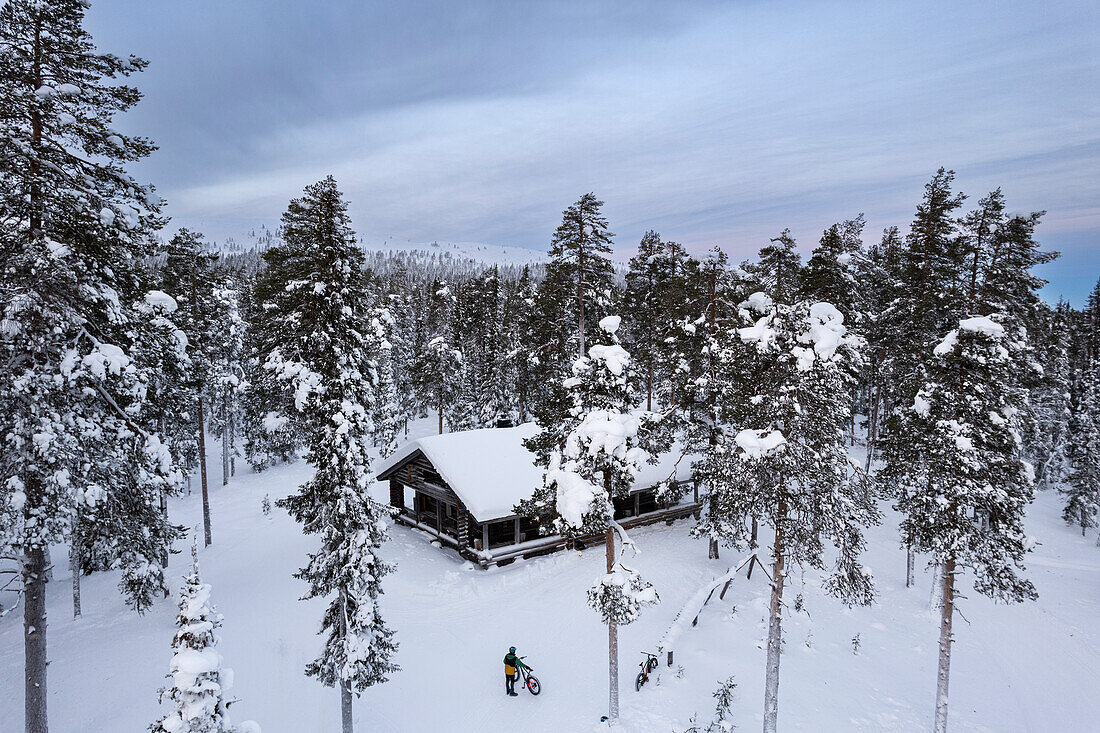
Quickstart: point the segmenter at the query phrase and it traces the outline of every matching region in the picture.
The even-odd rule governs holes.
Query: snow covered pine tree
[[[384,681],[398,667],[390,660],[396,650],[393,633],[383,622],[378,605],[382,578],[393,569],[377,555],[385,537],[390,510],[367,495],[372,478],[369,451],[372,441],[371,411],[374,399],[377,345],[370,340],[369,304],[362,252],[357,246],[336,181],[331,176],[306,188],[302,198],[292,200],[283,216],[283,244],[264,253],[271,269],[267,276],[283,281],[283,288],[271,288],[276,315],[294,326],[267,356],[265,365],[294,397],[293,419],[300,424],[308,449],[307,458],[317,472],[297,493],[279,501],[309,534],[320,534],[321,546],[297,576],[311,584],[306,598],[334,596],[321,621],[327,636],[323,653],[305,669],[325,685],[340,687],[343,732],[352,732],[352,694]]]
[[[642,606],[658,602],[657,594],[636,572],[620,564],[615,552],[615,535],[620,532],[625,543],[633,546],[613,518],[612,498],[627,497],[639,468],[649,458],[642,446],[648,416],[635,410],[628,372],[630,356],[615,337],[621,318],[609,315],[598,322],[606,343],[591,346],[588,355],[575,361],[572,376],[564,381],[573,405],[562,424],[540,426],[546,434],[536,449],[552,445],[546,457],[545,485],[517,510],[532,517],[556,513],[553,530],[566,536],[604,533],[606,548],[606,575],[597,580],[587,594],[590,605],[601,614],[609,629],[609,717],[613,724],[619,719],[617,626],[635,621]]]
[[[850,410],[851,360],[856,359],[856,341],[847,336],[843,316],[829,303],[774,304],[766,294],[757,291],[742,305],[741,318],[751,324],[726,333],[717,373],[730,383],[721,388],[723,432],[697,465],[697,476],[709,485],[708,513],[696,531],[705,536],[715,536],[734,546],[756,546],[748,520],[760,521],[774,528],[771,604],[767,650],[764,721],[764,733],[777,730],[779,672],[782,638],[783,591],[790,565],[804,565],[824,569],[824,541],[838,549],[833,572],[825,583],[826,590],[848,604],[869,604],[873,596],[870,576],[857,559],[865,546],[861,527],[878,521],[879,516],[861,470],[847,456],[842,433]]]
[[[193,429],[197,435],[197,459],[200,478],[205,546],[210,546],[212,538],[206,455],[206,408],[217,351],[214,335],[218,302],[215,297],[215,278],[213,267],[218,255],[206,249],[202,234],[182,228],[169,240],[166,250],[166,260],[162,275],[162,287],[177,299],[179,307],[174,318],[188,339],[191,364],[189,386],[195,408]]]
[[[609,258],[612,234],[600,209],[604,204],[592,193],[587,193],[564,211],[562,221],[554,234],[549,252],[550,262],[547,267],[547,280],[560,282],[569,292],[569,309],[577,327],[576,332],[578,353],[582,358],[585,353],[585,319],[591,320],[606,308],[613,285],[614,271]]]
[[[1100,378],[1094,370],[1083,377],[1080,391],[1070,424],[1069,437],[1070,472],[1062,489],[1066,502],[1063,512],[1063,518],[1069,525],[1078,524],[1084,537],[1088,528],[1097,526],[1097,518],[1100,513]]]
[[[402,428],[402,414],[396,384],[393,343],[389,337],[395,325],[393,316],[388,309],[378,308],[371,322],[375,342],[379,346],[377,370],[377,381],[372,416],[374,445],[379,448],[380,454],[385,459],[398,448],[398,437]]]
[[[177,618],[177,630],[172,642],[173,653],[169,676],[173,684],[160,690],[160,700],[169,699],[176,708],[148,728],[153,733],[260,733],[260,726],[248,720],[237,727],[232,725],[227,710],[232,701],[225,698],[225,694],[232,687],[233,677],[232,670],[222,667],[222,658],[217,649],[219,638],[216,633],[223,619],[210,602],[211,586],[201,582],[197,557],[197,547],[192,545],[192,569],[185,578]]]
[[[446,281],[435,281],[432,286],[425,330],[426,342],[415,358],[413,376],[417,391],[425,408],[433,408],[437,411],[438,433],[443,434],[445,417],[461,415],[468,411],[454,406],[462,396],[463,356],[461,351],[453,345],[453,318],[454,296]],[[452,432],[457,428],[449,423],[448,427]]]
[[[0,482],[0,554],[16,556],[23,576],[25,654],[25,724],[27,733],[47,733],[46,588],[50,545],[68,540],[75,518],[118,486],[102,478],[118,478],[129,489],[143,470],[135,497],[155,503],[166,481],[163,443],[138,423],[153,369],[132,357],[134,323],[145,317],[134,310],[146,293],[138,265],[153,252],[152,232],[161,225],[158,196],[126,174],[123,165],[146,157],[155,147],[145,138],[121,134],[112,127],[114,116],[138,103],[141,92],[116,80],[144,69],[144,60],[99,53],[83,27],[87,3],[81,0],[13,0],[0,7],[0,171],[0,364],[0,438],[3,442]],[[160,512],[115,515],[126,522],[128,532],[160,531],[135,525]],[[160,548],[145,560],[150,570],[159,560]]]
[[[909,406],[891,415],[890,440],[883,455],[887,463],[880,474],[882,480],[900,488],[896,507],[904,516],[901,525],[902,538],[917,551],[927,553],[944,567],[935,716],[935,731],[943,733],[947,727],[949,673],[956,576],[962,566],[974,571],[976,590],[999,601],[1018,602],[1037,597],[1033,585],[1016,574],[1030,545],[1023,532],[1023,516],[1034,491],[1031,467],[1021,459],[1017,423],[1025,396],[1013,376],[1023,344],[1010,336],[999,322],[983,316],[964,319],[934,349],[934,357],[927,364],[926,381]]]

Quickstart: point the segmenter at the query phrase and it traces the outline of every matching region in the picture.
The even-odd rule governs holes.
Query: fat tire
[[[646,675],[644,671],[638,673],[635,682],[636,691],[640,691],[646,680]]]
[[[525,686],[531,694],[537,696],[541,691],[541,686],[538,679],[532,675],[529,675],[525,682]]]

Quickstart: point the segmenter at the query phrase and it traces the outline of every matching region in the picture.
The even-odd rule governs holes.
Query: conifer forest
[[[803,44],[828,71],[849,57],[816,45],[854,9],[670,6],[380,4],[198,3],[175,9],[120,0],[0,1],[0,731],[205,733],[427,731],[1085,731],[1100,727],[1100,237],[1096,172],[1096,114],[1070,105],[1031,129],[1047,148],[999,130],[1030,101],[990,91],[1019,83],[1042,98],[1096,99],[1100,20],[1087,3],[1055,2],[1026,75],[972,82],[989,122],[930,137],[903,163],[854,121],[844,158],[806,152],[832,130],[795,98],[817,71],[789,46]],[[871,54],[850,78],[890,78],[899,96],[958,88]],[[786,116],[715,142],[712,127],[789,101],[813,122],[800,138]],[[850,16],[862,32],[898,33],[910,11],[885,5]],[[1023,30],[1031,10],[1006,8],[993,29],[951,29],[963,40]],[[640,58],[674,41],[693,59],[717,43],[713,66]],[[591,95],[581,111],[567,92],[529,109],[521,100],[545,83]],[[903,138],[921,126],[869,101],[876,125]],[[1012,41],[983,57],[993,73],[1029,43]],[[377,43],[363,69],[317,68],[318,59],[351,59]],[[790,97],[754,84],[797,67]],[[218,64],[244,74],[222,98]],[[937,6],[929,15],[947,26],[962,9]],[[925,35],[905,42],[931,55],[941,43]],[[206,165],[220,183],[187,188]],[[1057,56],[1048,91],[1032,84]],[[742,81],[718,92],[729,64]],[[771,49],[767,63],[736,48]],[[336,120],[362,113],[354,133]]]

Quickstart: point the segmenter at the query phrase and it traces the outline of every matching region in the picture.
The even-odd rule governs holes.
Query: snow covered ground
[[[606,629],[583,600],[586,587],[603,571],[603,548],[559,554],[487,571],[473,570],[414,530],[395,526],[385,552],[399,569],[385,580],[384,612],[398,635],[400,672],[356,701],[357,731],[596,731],[607,702]],[[963,601],[951,669],[951,729],[995,731],[1096,731],[1100,702],[1100,548],[1061,523],[1057,497],[1046,493],[1032,507],[1027,527],[1042,543],[1031,558],[1029,574],[1041,594],[1038,603],[999,607],[971,591]],[[320,645],[316,633],[322,603],[298,601],[305,585],[291,577],[313,544],[279,508],[263,516],[261,499],[285,496],[310,475],[304,462],[257,474],[245,473],[221,487],[219,451],[211,450],[213,546],[199,551],[204,580],[213,585],[213,600],[225,617],[220,650],[236,674],[234,720],[255,719],[266,733],[339,730],[339,696],[301,673]],[[938,626],[927,609],[931,573],[920,574],[917,588],[904,588],[904,552],[898,547],[895,518],[888,514],[886,524],[871,531],[868,564],[875,573],[880,601],[872,608],[849,610],[819,592],[817,574],[793,575],[786,597],[791,607],[801,592],[805,610],[788,614],[781,674],[779,723],[783,731],[918,731],[931,729]],[[705,543],[689,537],[690,520],[631,531],[643,553],[631,562],[659,591],[663,604],[645,611],[638,622],[620,630],[623,725],[625,731],[683,730],[693,712],[708,722],[716,683],[734,674],[738,687],[734,719],[740,730],[758,730],[762,713],[767,597],[766,578],[758,572],[734,582],[724,601],[713,600],[678,642],[674,670],[662,666],[657,681],[636,694],[632,684],[642,650],[651,651],[679,610],[701,584],[724,573],[739,554],[725,549],[721,560],[708,562]],[[176,609],[174,596],[139,618],[123,605],[113,572],[83,579],[84,617],[72,621],[67,568],[58,567],[49,588],[50,729],[61,733],[140,731],[161,714],[155,691],[164,682]],[[22,731],[22,624],[17,613],[0,621],[0,732]],[[501,657],[513,643],[534,668],[544,690],[540,696],[504,696]],[[175,521],[201,528],[198,491],[170,506]],[[172,558],[171,576],[178,585],[189,558],[186,552]],[[431,420],[416,424],[421,434],[431,429]],[[856,633],[861,638],[858,655],[851,650]]]

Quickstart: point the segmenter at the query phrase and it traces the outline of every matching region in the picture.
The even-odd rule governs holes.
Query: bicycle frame
[[[639,665],[641,669],[635,680],[636,691],[640,691],[641,687],[648,681],[650,672],[659,666],[657,656],[648,652],[641,652],[645,657]]]
[[[533,695],[538,695],[541,690],[541,686],[537,678],[532,674],[533,669],[525,664],[522,666],[516,666],[518,671],[523,680],[524,687]],[[519,661],[525,659],[525,657],[519,657]]]

